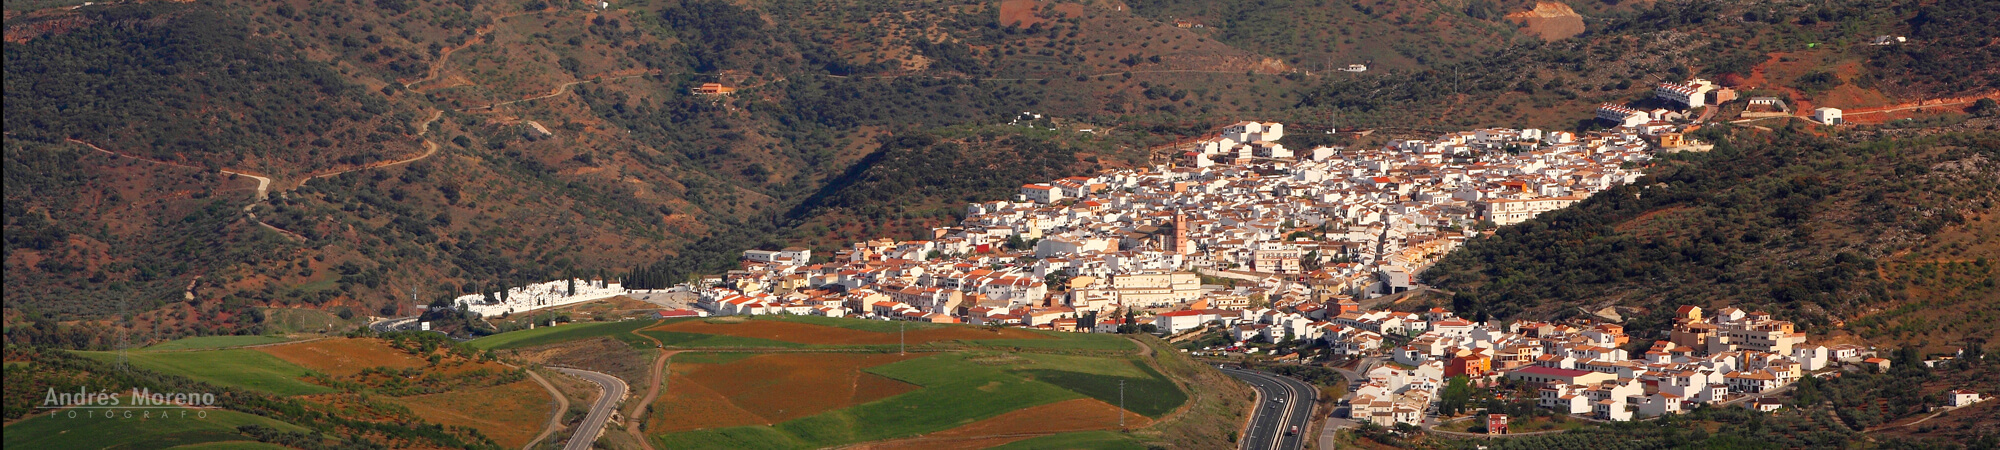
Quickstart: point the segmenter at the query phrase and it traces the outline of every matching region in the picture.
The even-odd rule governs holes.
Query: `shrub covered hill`
[[[83,347],[109,346],[108,328],[71,326],[72,320],[127,316],[138,340],[259,330],[267,307],[309,307],[353,317],[407,313],[408,305],[559,276],[619,276],[637,266],[660,283],[727,266],[742,248],[783,243],[831,243],[866,235],[896,235],[952,221],[965,200],[1002,198],[1023,183],[1146,163],[1145,145],[1178,137],[1130,131],[1201,132],[1241,116],[1283,118],[1309,79],[1258,63],[1262,57],[1122,10],[1100,7],[1050,9],[1030,16],[1032,24],[999,25],[998,5],[981,3],[636,1],[600,10],[595,3],[391,0],[338,2],[217,2],[76,5],[82,2],[9,2],[6,23],[6,231],[9,341]],[[695,93],[706,82],[735,89],[724,96]]]
[[[2000,218],[1993,205],[2000,200],[2000,136],[1989,117],[1966,125],[1975,131],[1920,136],[1818,136],[1787,130],[1722,138],[1713,153],[1679,153],[1659,160],[1637,183],[1614,188],[1575,205],[1474,240],[1433,267],[1424,278],[1456,294],[1449,300],[1455,307],[1488,317],[1535,317],[1594,311],[1613,305],[1639,308],[1623,317],[1645,334],[1666,329],[1677,305],[1763,309],[1792,320],[1816,335],[1839,330],[1879,343],[1905,342],[1944,351],[1966,341],[1989,342],[2000,328]]]
[[[1163,162],[1150,147],[1247,119],[1285,121],[1302,130],[1331,125],[1392,128],[1420,134],[1477,126],[1574,128],[1594,102],[1641,98],[1651,82],[1677,77],[1767,73],[1796,100],[1825,96],[1876,102],[1960,95],[1994,87],[1993,71],[1933,71],[1946,61],[1993,68],[1990,20],[1975,2],[1882,1],[1838,7],[1811,2],[1665,2],[1573,6],[1588,30],[1569,39],[1524,31],[1502,16],[1541,7],[1526,1],[1428,5],[1336,1],[1273,4],[1238,13],[1185,2],[832,0],[556,2],[406,0],[131,2],[82,6],[80,1],[38,0],[5,3],[6,320],[8,341],[94,348],[110,345],[115,316],[141,341],[184,335],[261,331],[269,308],[312,308],[355,318],[408,313],[408,305],[570,275],[665,283],[728,267],[744,247],[794,245],[828,247],[862,237],[903,236],[956,220],[964,201],[1003,198],[1022,183]],[[1855,35],[1909,34],[1923,45],[1871,48]],[[1380,60],[1384,68],[1358,73],[1322,70],[1358,59]],[[1785,71],[1839,68],[1807,79]],[[727,92],[697,93],[708,82]]]

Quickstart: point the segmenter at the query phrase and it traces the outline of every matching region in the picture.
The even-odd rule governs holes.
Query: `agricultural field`
[[[334,392],[333,389],[303,381],[313,371],[309,369],[252,349],[230,349],[223,350],[180,352],[127,352],[125,356],[127,363],[139,368],[167,374],[178,375],[219,385],[238,387],[281,395],[307,395]],[[119,354],[111,352],[76,352],[86,357],[108,362],[117,361]]]
[[[665,346],[689,348],[736,347],[861,347],[889,350],[905,343],[911,349],[952,349],[968,347],[1094,352],[1136,350],[1129,340],[1115,336],[1081,333],[1061,333],[1009,328],[828,318],[812,316],[757,316],[749,318],[730,317],[675,321],[643,329],[639,333],[660,340]]]
[[[879,353],[781,353],[761,354],[739,353],[688,353],[670,360],[673,373],[665,393],[655,406],[657,412],[647,429],[657,431],[681,431],[724,426],[769,425],[897,395],[916,389],[914,385],[863,371],[868,368],[920,356]]]
[[[609,337],[623,341],[639,347],[648,347],[653,345],[651,341],[645,340],[631,332],[659,322],[650,320],[635,320],[631,321],[578,323],[503,333],[472,340],[470,344],[479,349],[506,349],[536,346],[592,337]]]
[[[1074,399],[1017,410],[958,427],[914,438],[881,442],[869,445],[874,450],[958,448],[970,449],[989,448],[1032,438],[1039,435],[1111,428],[1120,423],[1120,415],[1117,407],[1095,399]],[[1131,428],[1143,428],[1152,422],[1141,414],[1124,414],[1124,423]],[[1131,441],[1129,437],[1105,432],[1111,436],[1118,436],[1116,441]]]
[[[1005,352],[972,346],[919,354],[840,354],[720,352],[685,352],[673,358],[665,387],[647,423],[658,445],[668,448],[807,448],[867,442],[886,448],[982,448],[1049,434],[1118,428],[1118,381],[1126,381],[1126,427],[1143,428],[1189,401],[1185,392],[1143,360],[1129,356],[1074,356],[1057,350],[1133,350],[1129,340],[1115,336],[1072,338],[1089,334],[1038,334],[1015,328],[977,328],[973,326],[927,326],[909,333],[914,343],[977,342],[965,336],[1002,336],[1003,342],[1051,342],[1042,352]],[[811,318],[823,324],[770,320],[676,322],[659,327],[695,335],[697,330],[742,334],[797,344],[872,344],[895,334],[874,331],[894,327],[893,323]],[[1113,442],[1133,442],[1128,436],[1108,433]],[[797,392],[820,392],[814,399]]]
[[[423,357],[392,347],[388,341],[376,339],[337,338],[317,341],[257,348],[257,350],[295,364],[335,376],[351,376],[369,369],[385,368],[394,369],[428,368],[432,364]],[[504,366],[488,363],[466,364],[459,361],[452,361],[443,365],[444,371],[455,372],[479,368],[502,370]]]
[[[184,338],[156,344],[140,349],[144,351],[185,350],[199,350],[256,345],[269,344],[285,342],[291,340],[283,337],[255,335],[226,335],[222,336],[205,336]]]
[[[1041,335],[1021,329],[960,326],[942,326],[934,324],[903,324],[910,328],[899,333],[898,323],[860,320],[838,320],[841,325],[823,324],[826,318],[806,318],[810,316],[760,316],[749,320],[722,318],[676,322],[648,329],[672,332],[740,337],[812,345],[895,345],[901,342],[917,345],[948,341],[992,339],[1046,339]]]
[[[718,334],[709,334],[648,329],[638,331],[639,334],[659,341],[660,345],[681,348],[714,348],[721,347],[744,348],[786,348],[807,347],[803,344],[766,339]]]
[[[389,401],[408,408],[420,418],[447,426],[462,426],[476,429],[505,448],[520,448],[540,433],[554,402],[548,391],[532,380],[521,380],[503,385],[435,394],[393,398]]]
[[[82,410],[76,418],[67,417],[67,410],[53,417],[47,414],[38,414],[5,427],[4,447],[9,448],[164,448],[191,445],[204,449],[281,448],[254,442],[254,438],[240,433],[237,427],[245,425],[258,425],[288,432],[307,430],[296,425],[241,412],[225,410],[208,410],[205,417],[199,417],[192,411],[183,417],[178,410],[162,412],[154,411],[155,418],[129,418],[105,419],[103,412],[124,410],[98,410],[96,418],[86,418]],[[135,415],[146,411],[132,410]],[[128,399],[120,404],[131,404]]]
[[[1090,431],[1067,433],[1026,439],[997,447],[994,449],[1015,450],[1069,449],[1078,448],[1107,449],[1130,449],[1134,450],[1148,448],[1134,440],[1129,436],[1107,431]]]

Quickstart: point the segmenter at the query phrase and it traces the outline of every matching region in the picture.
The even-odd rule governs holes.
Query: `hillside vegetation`
[[[1677,305],[1770,310],[1816,334],[1845,328],[1866,337],[1940,345],[1969,339],[1991,340],[2000,320],[1991,307],[2000,290],[2000,244],[1991,237],[1959,238],[1960,233],[1992,229],[1994,202],[2000,201],[2000,134],[1986,131],[1910,138],[1886,138],[1847,142],[1793,132],[1724,138],[1712,153],[1682,153],[1663,158],[1637,183],[1620,186],[1573,206],[1474,240],[1423,275],[1428,281],[1457,292],[1451,303],[1459,309],[1502,319],[1618,304],[1645,308],[1628,324],[1642,330],[1663,330]]]
[[[419,0],[220,2],[97,4],[72,10],[59,2],[9,2],[6,23],[7,289],[8,342],[102,349],[115,344],[111,316],[128,316],[132,340],[155,341],[191,335],[304,332],[265,311],[315,308],[348,320],[412,314],[412,305],[563,276],[628,278],[650,286],[729,269],[744,248],[806,245],[825,251],[863,237],[910,237],[955,220],[965,201],[1006,199],[1019,184],[1162,161],[1147,148],[1246,119],[1285,121],[1298,129],[1375,127],[1418,136],[1479,126],[1582,128],[1594,103],[1637,101],[1657,82],[1704,75],[1806,105],[1869,106],[1980,92],[1997,86],[1992,70],[1949,70],[1993,66],[1992,23],[1976,1],[1854,3],[1698,1],[1571,4],[1589,31],[1544,43],[1504,17],[1537,7],[1529,2],[1273,2],[1239,8],[1198,2],[681,0],[614,4]],[[256,180],[220,171],[271,177],[268,200],[255,196]],[[737,89],[726,96],[691,92],[710,81]],[[1867,45],[1881,34],[1910,36],[1908,45]],[[1378,67],[1362,74],[1326,70],[1366,60]]]

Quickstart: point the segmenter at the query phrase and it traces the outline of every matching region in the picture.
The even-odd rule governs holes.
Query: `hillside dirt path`
[[[658,70],[654,69],[635,74],[601,78],[595,77],[591,79],[568,82],[559,85],[553,89],[548,94],[520,99],[501,102],[479,106],[458,109],[454,111],[462,112],[478,110],[490,110],[497,107],[545,99],[556,97],[568,93],[569,88],[582,84],[596,82],[606,82],[634,78],[648,75],[662,73]]]
[[[550,383],[538,374],[531,370],[526,370],[527,374],[537,383],[543,387],[556,400],[556,404],[544,429],[539,435],[524,446],[523,450],[531,449],[558,430],[561,426],[560,422],[564,412],[568,410],[569,404],[565,395],[560,392]]]
[[[1947,103],[1943,102],[1935,103],[1927,103],[1935,100],[1918,101],[1916,105],[1896,106],[1881,108],[1863,109],[1851,112],[1843,112],[1842,117],[1849,116],[1893,112],[1918,109],[1968,105],[1975,103],[1980,99],[1993,99],[2000,100],[2000,93],[1990,93],[1973,99]]]
[[[481,28],[475,30],[475,35],[463,44],[442,50],[435,64],[432,64],[425,77],[402,83],[405,89],[416,91],[415,86],[419,84],[434,81],[440,77],[452,54],[457,51],[477,44],[494,30],[503,20],[532,13],[523,11],[506,14],[499,14],[492,17],[492,22]]]
[[[435,142],[429,139],[422,139],[421,143],[425,149],[424,153],[406,159],[381,161],[345,169],[340,169],[309,175],[299,181],[295,187],[300,186],[315,179],[332,177],[351,172],[387,167],[411,163],[425,159],[435,155],[440,148]],[[442,116],[443,110],[435,110],[430,117],[420,124],[420,131],[418,136],[426,136],[430,125]],[[260,191],[260,202],[263,196]]]
[[[1937,417],[1941,416],[1955,409],[1945,409],[1911,422],[1900,424],[1880,426],[1864,430],[1864,433],[1871,433],[1883,430],[1906,427],[1916,425]]]
[[[628,433],[640,442],[642,447],[647,450],[655,450],[640,428],[648,419],[640,414],[648,411],[651,405],[655,400],[665,384],[665,375],[666,363],[674,355],[684,350],[665,350],[654,361],[649,371],[649,378],[646,382],[647,389],[641,400],[632,406],[632,411],[626,414],[628,424],[626,428]],[[642,334],[637,331],[647,327],[638,328],[629,332],[657,344],[656,348],[664,349],[663,343],[652,336]]]

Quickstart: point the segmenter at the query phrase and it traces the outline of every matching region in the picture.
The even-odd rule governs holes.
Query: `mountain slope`
[[[1817,334],[1844,328],[1866,337],[1941,345],[1969,338],[1992,339],[1999,319],[1989,312],[2000,275],[2000,243],[1988,237],[1966,238],[1994,230],[1994,202],[2000,200],[2000,135],[1982,131],[1913,138],[1884,138],[1848,143],[1793,133],[1725,138],[1712,154],[1682,153],[1660,160],[1644,179],[1469,243],[1423,275],[1438,286],[1455,291],[1454,306],[1495,317],[1528,317],[1615,305],[1635,306],[1646,310],[1628,321],[1639,330],[1661,330],[1677,305],[1730,306],[1771,311]]]

